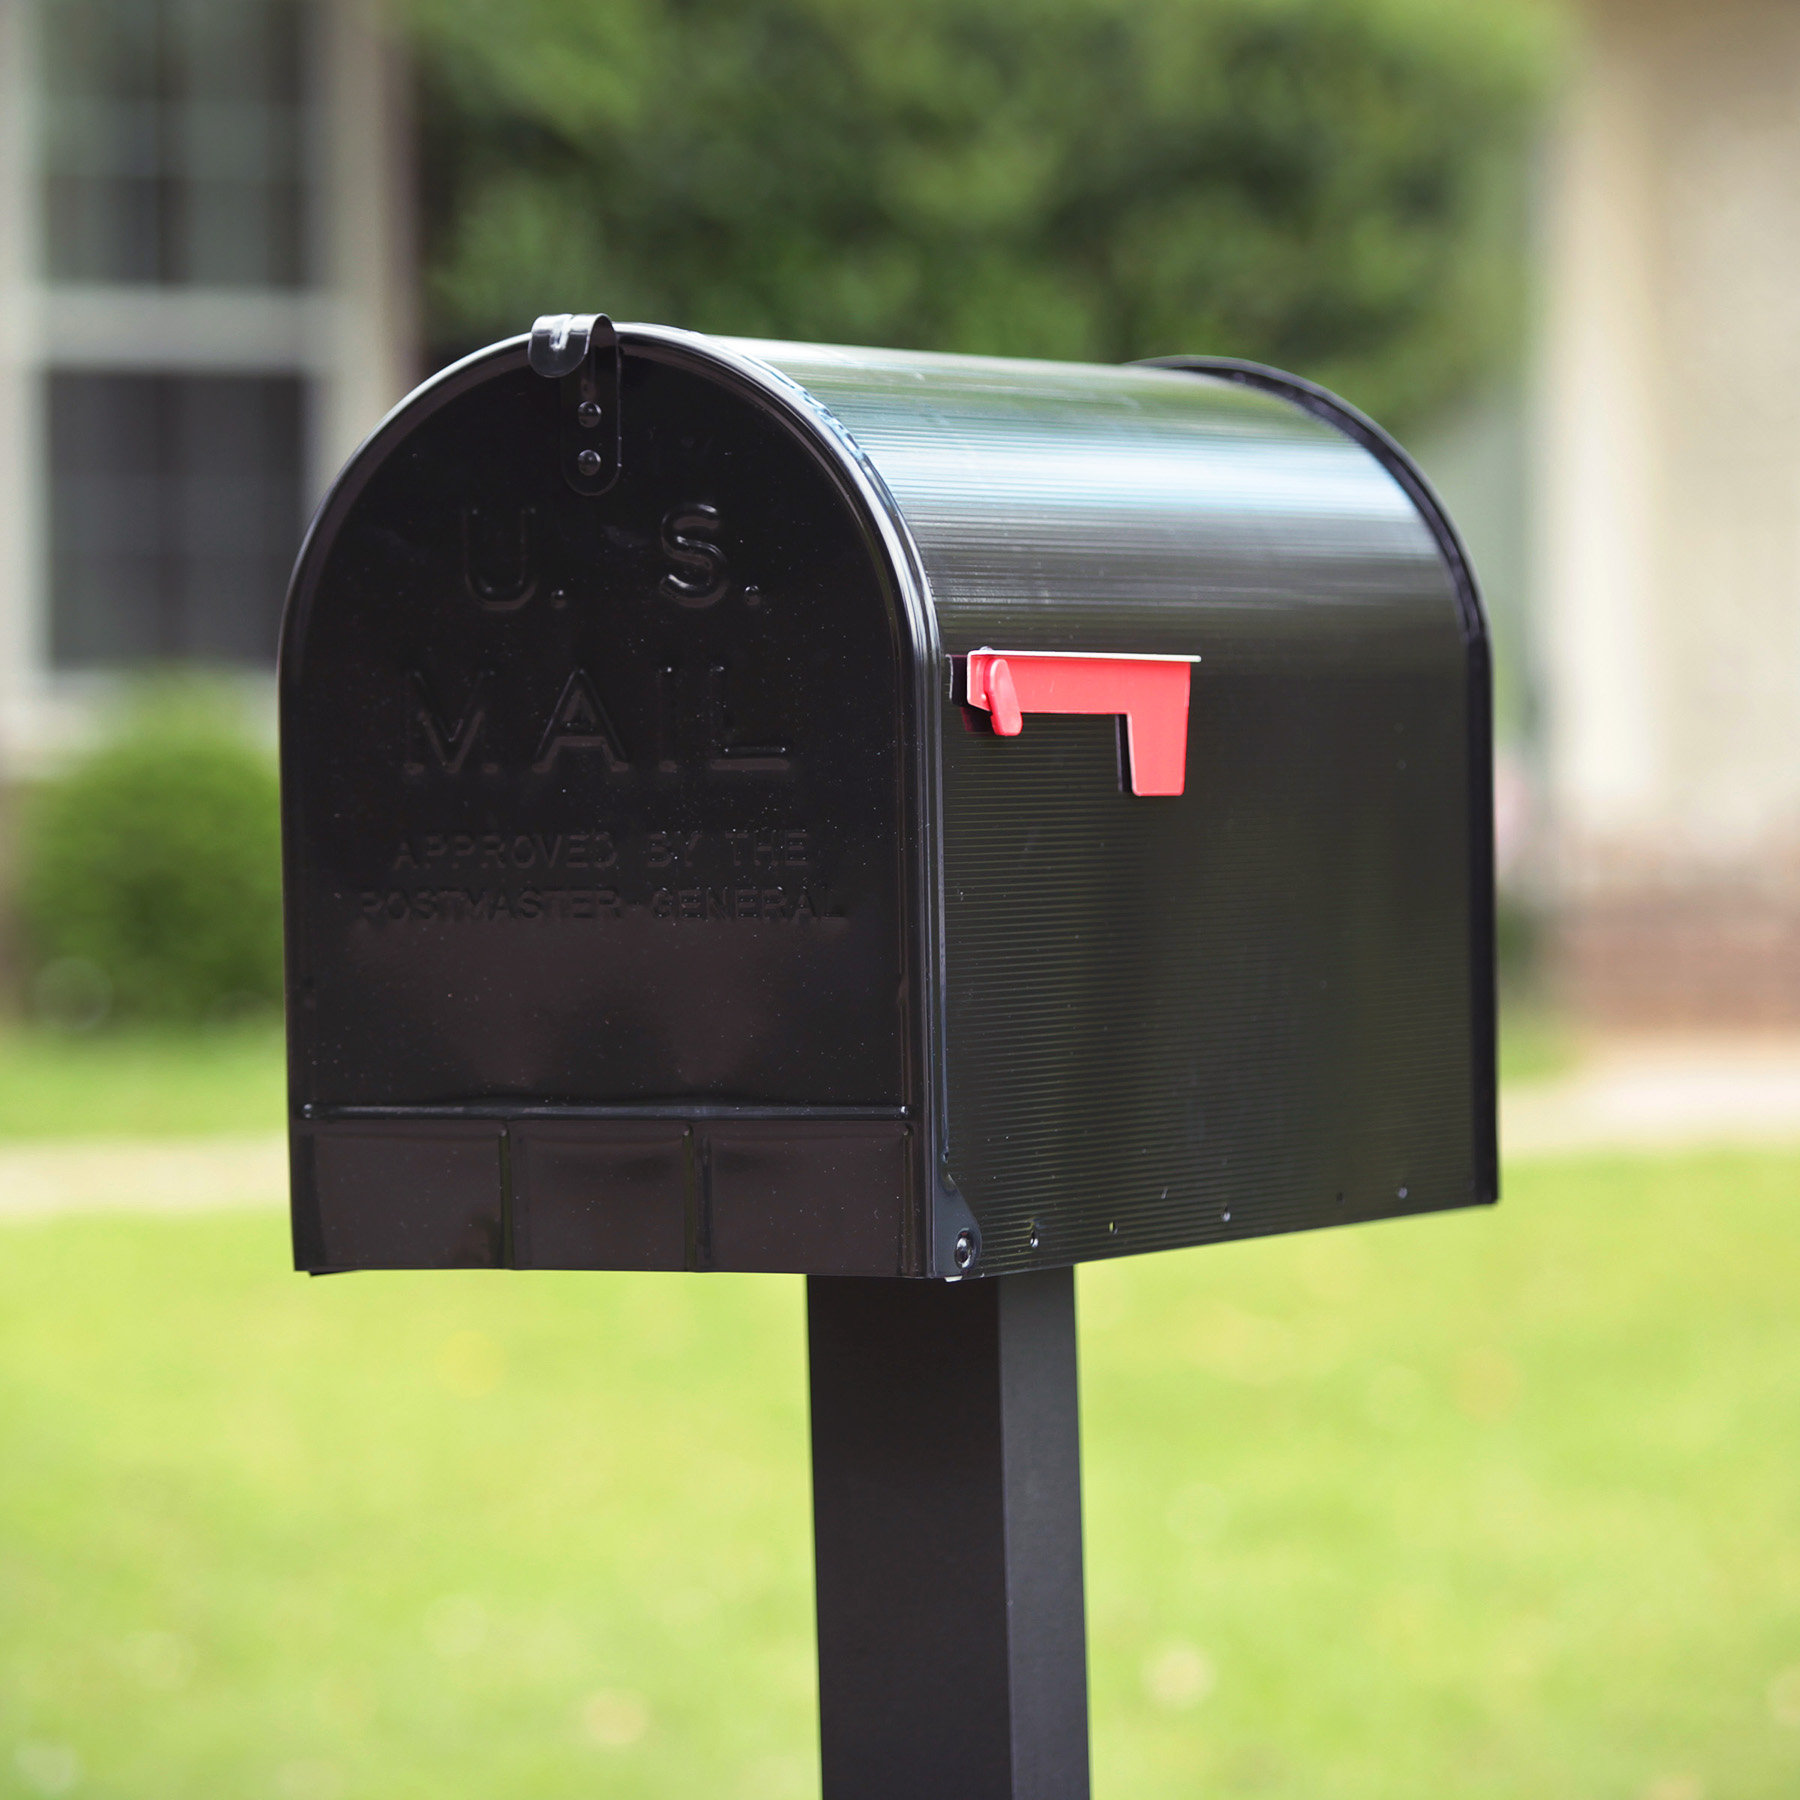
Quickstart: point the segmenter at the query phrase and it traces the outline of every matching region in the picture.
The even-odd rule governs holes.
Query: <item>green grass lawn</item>
[[[0,1027],[0,1141],[81,1137],[169,1137],[224,1132],[278,1132],[285,1119],[285,1053],[278,1024],[258,1023],[195,1032],[134,1030],[102,1031],[80,1036],[16,1023]],[[1567,1034],[1550,1014],[1527,1003],[1505,1008],[1499,1050],[1505,1080],[1545,1079],[1563,1073],[1573,1060]]]
[[[293,1277],[277,1215],[85,1217],[0,1227],[0,1794],[325,1800],[785,1796],[816,1792],[801,1285],[784,1278],[457,1274]],[[1444,1800],[1450,1796],[1635,1800],[1756,1800],[1800,1791],[1800,1156],[1526,1164],[1501,1208],[1124,1262],[1085,1270],[1081,1290],[1096,1794],[1102,1799]]]
[[[0,1141],[22,1139],[169,1136],[280,1131],[285,1119],[285,1053],[279,1025],[263,1022],[195,1031],[104,1031],[81,1035],[13,1024],[0,1028]]]
[[[1501,996],[1498,1038],[1498,1067],[1502,1084],[1545,1081],[1570,1073],[1579,1060],[1577,1044],[1567,1024],[1550,1009],[1529,997]]]

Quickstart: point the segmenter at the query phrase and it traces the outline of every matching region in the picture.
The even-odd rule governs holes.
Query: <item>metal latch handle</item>
[[[608,491],[621,472],[622,432],[620,400],[621,356],[617,330],[607,315],[544,315],[535,321],[529,341],[528,362],[535,374],[560,381],[559,459],[569,487],[588,497]]]

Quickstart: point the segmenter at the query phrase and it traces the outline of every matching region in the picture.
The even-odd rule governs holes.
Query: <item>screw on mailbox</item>
[[[448,1267],[789,1272],[806,1275],[824,1800],[956,1792],[973,1800],[1086,1800],[1089,1777],[1073,1262],[1254,1235],[1496,1199],[1490,697],[1487,628],[1457,535],[1414,465],[1376,425],[1314,385],[1255,365],[1198,358],[1112,369],[737,342],[593,315],[560,314],[437,375],[386,420],[332,487],[294,573],[280,658],[295,1262],[304,1271]]]

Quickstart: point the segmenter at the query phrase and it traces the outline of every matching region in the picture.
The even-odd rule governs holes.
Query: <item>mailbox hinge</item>
[[[578,495],[591,496],[606,492],[619,479],[622,441],[620,406],[621,356],[617,330],[607,315],[545,315],[534,321],[527,358],[534,373],[560,382],[559,459],[567,483]]]

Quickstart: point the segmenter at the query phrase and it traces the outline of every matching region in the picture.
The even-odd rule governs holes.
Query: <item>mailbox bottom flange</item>
[[[569,1107],[526,1114],[418,1111],[296,1120],[291,1138],[296,1266],[316,1273],[381,1268],[701,1269],[884,1276],[921,1274],[919,1237],[910,1215],[912,1133],[908,1122],[891,1114],[738,1108],[729,1113],[585,1114]]]

